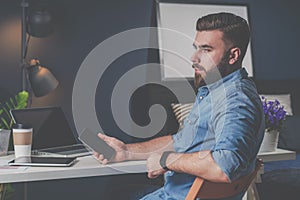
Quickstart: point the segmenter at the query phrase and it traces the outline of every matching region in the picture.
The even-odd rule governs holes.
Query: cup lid
[[[12,129],[30,129],[33,128],[28,125],[19,123],[16,123],[12,125]]]

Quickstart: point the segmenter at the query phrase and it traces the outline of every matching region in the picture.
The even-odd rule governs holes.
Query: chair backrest
[[[197,198],[204,199],[213,199],[226,198],[234,196],[246,191],[255,178],[256,178],[258,171],[262,165],[262,161],[258,159],[257,158],[255,170],[251,173],[248,175],[242,177],[230,183],[221,183],[213,182],[197,177],[194,182],[186,197],[186,200],[193,200]]]

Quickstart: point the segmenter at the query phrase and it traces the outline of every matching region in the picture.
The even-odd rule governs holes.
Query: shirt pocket
[[[191,112],[186,118],[183,122],[183,127],[181,128],[190,129],[194,129],[195,127],[196,125],[197,127],[197,122],[199,118],[198,112],[197,114],[193,109]]]
[[[184,125],[188,125],[192,126],[196,124],[196,123],[199,118],[199,116],[193,115],[190,116],[189,115],[185,121],[184,120]]]

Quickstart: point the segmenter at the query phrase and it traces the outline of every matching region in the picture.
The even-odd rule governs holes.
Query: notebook
[[[77,140],[72,131],[69,125],[64,113],[60,107],[42,107],[40,108],[14,109],[10,111],[10,113],[15,123],[21,123],[29,125],[33,128],[32,154],[43,155],[41,154],[69,157],[75,157],[88,155],[92,154],[85,147],[84,145]]]

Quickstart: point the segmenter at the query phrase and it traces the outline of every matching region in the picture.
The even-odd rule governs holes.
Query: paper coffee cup
[[[12,128],[13,137],[14,149],[16,159],[18,157],[29,156],[31,155],[32,137],[33,130],[31,127],[21,124],[14,124]]]

